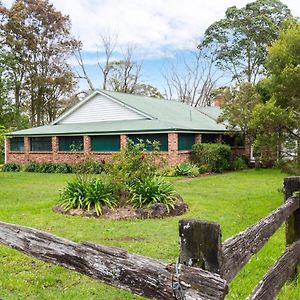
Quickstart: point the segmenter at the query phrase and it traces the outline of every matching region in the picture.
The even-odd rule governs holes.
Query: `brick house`
[[[134,140],[141,139],[156,140],[160,142],[161,154],[166,157],[171,166],[188,159],[191,151],[191,146],[196,142],[209,142],[222,141],[232,146],[233,152],[240,154],[249,153],[243,145],[238,145],[237,141],[226,134],[226,128],[224,124],[219,124],[215,121],[220,113],[220,107],[208,107],[194,108],[179,102],[158,99],[115,92],[98,90],[94,92],[58,118],[52,124],[13,132],[9,134],[10,138],[6,140],[6,163],[50,162],[57,163],[64,162],[71,163],[89,157],[93,157],[98,160],[102,159],[109,160],[112,154],[127,145],[128,138]]]

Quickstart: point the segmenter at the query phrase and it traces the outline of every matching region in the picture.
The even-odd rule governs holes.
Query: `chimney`
[[[212,106],[219,107],[224,103],[224,96],[220,95],[216,96],[212,101]]]

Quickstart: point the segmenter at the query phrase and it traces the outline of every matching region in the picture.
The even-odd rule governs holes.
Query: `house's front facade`
[[[136,140],[140,139],[160,142],[161,155],[165,156],[170,165],[175,165],[183,161],[188,160],[191,152],[191,146],[196,142],[209,142],[222,141],[231,145],[234,153],[239,154],[250,155],[247,147],[237,145],[226,133],[226,128],[224,124],[219,124],[215,121],[220,112],[220,107],[194,108],[182,103],[114,92],[104,91],[96,91],[60,117],[50,125],[17,131],[10,133],[10,138],[6,140],[6,163],[17,163],[24,164],[32,162],[74,163],[89,157],[109,161],[112,154],[127,146],[128,139]]]

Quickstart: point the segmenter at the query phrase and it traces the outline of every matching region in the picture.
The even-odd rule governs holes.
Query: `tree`
[[[216,86],[216,82],[222,77],[222,73],[216,74],[218,73],[214,66],[215,58],[214,53],[208,53],[203,49],[199,50],[191,53],[189,58],[184,58],[171,66],[163,75],[165,79],[167,87],[165,90],[166,97],[171,100],[175,97],[182,102],[194,107],[201,106],[210,106],[211,95]]]
[[[204,48],[217,47],[217,64],[220,69],[228,71],[232,74],[232,79],[240,83],[244,81],[256,83],[261,74],[265,73],[264,65],[267,55],[267,49],[278,36],[280,26],[287,17],[291,16],[291,13],[287,6],[278,0],[256,0],[239,9],[236,6],[230,7],[226,10],[225,17],[209,26],[204,35],[204,41],[197,47]]]
[[[71,37],[70,32],[71,24],[68,16],[64,16],[58,11],[46,0],[16,0],[10,9],[1,6],[1,14],[5,21],[1,25],[1,29],[4,36],[4,48],[7,53],[12,53],[15,63],[11,69],[14,79],[14,87],[15,103],[18,108],[24,105],[30,113],[31,125],[37,126],[50,122],[55,119],[62,105],[61,100],[72,93],[75,86],[73,74],[70,66],[66,61],[71,53],[78,45],[78,41]]]
[[[276,105],[275,101],[271,100],[266,103],[260,103],[256,105],[251,115],[251,119],[249,125],[249,127],[255,135],[255,140],[253,144],[254,151],[260,155],[262,161],[265,166],[273,166],[275,162],[285,158],[293,157],[296,147],[293,130],[297,126],[297,122],[292,111],[290,110],[284,109]]]
[[[225,122],[226,126],[230,131],[235,132],[240,131],[245,137],[248,144],[252,142],[254,138],[253,130],[249,127],[251,119],[253,109],[259,104],[261,103],[261,97],[257,92],[255,86],[250,83],[244,83],[233,89],[226,89],[224,92],[224,103],[222,107],[222,111],[221,115],[218,120],[220,122]]]
[[[277,104],[284,108],[292,108],[295,112],[300,113],[300,24],[299,22],[295,24],[291,24],[286,28],[281,31],[278,40],[272,44],[272,45],[269,49],[269,53],[267,61],[267,67],[269,78],[268,86],[270,92]]]

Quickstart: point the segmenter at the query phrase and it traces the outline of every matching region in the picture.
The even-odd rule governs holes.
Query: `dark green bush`
[[[227,145],[216,143],[211,144],[201,143],[197,143],[192,146],[192,150],[191,157],[192,162],[198,165],[198,166],[207,165],[208,171],[211,172],[222,172],[230,167],[231,148]]]
[[[131,199],[130,200],[134,207],[148,207],[156,203],[161,203],[165,205],[168,212],[172,208],[174,208],[175,195],[175,191],[172,185],[164,180],[163,177],[157,176],[150,177],[146,177],[134,183],[130,189]]]
[[[60,205],[66,210],[74,208],[80,208],[89,210],[94,209],[98,215],[102,214],[102,207],[105,206],[112,208],[116,203],[115,191],[112,184],[103,178],[87,177],[79,176],[81,177],[77,177],[72,181],[68,182],[61,194],[61,200]]]
[[[24,171],[27,172],[32,172],[36,173],[40,172],[40,165],[39,163],[31,162],[30,163],[26,165]]]
[[[7,163],[9,164],[4,164],[2,167],[2,171],[5,172],[20,172],[21,170],[21,166],[19,164],[13,163]]]
[[[72,173],[72,166],[66,163],[57,164],[53,163],[40,163],[32,162],[28,164],[27,164],[24,170],[25,172],[42,173]]]
[[[100,162],[90,158],[87,159],[74,165],[73,166],[73,171],[74,173],[83,174],[100,174],[105,171],[106,167],[105,162],[104,160]]]
[[[237,157],[232,161],[231,165],[231,169],[236,170],[242,170],[247,168],[248,166],[246,161],[244,157],[243,156],[239,156]]]

